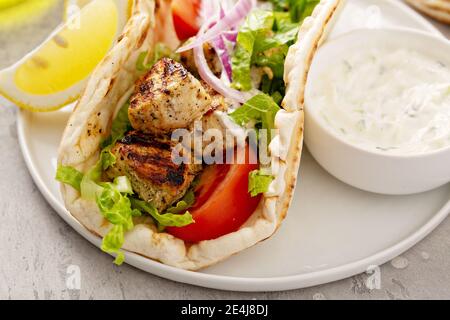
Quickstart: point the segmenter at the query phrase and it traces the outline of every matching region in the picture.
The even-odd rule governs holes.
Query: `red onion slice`
[[[251,95],[231,88],[220,79],[215,76],[210,69],[208,65],[204,54],[203,47],[195,47],[194,50],[194,57],[195,61],[200,77],[210,85],[213,89],[221,94],[225,97],[229,98],[238,102],[242,104],[251,98]]]
[[[204,55],[203,44],[202,46],[193,48],[194,58],[200,77],[212,87],[216,91],[224,96],[242,104],[248,100],[253,96],[249,93],[245,93],[232,88],[222,80],[216,77],[210,69],[206,60],[205,53]],[[203,25],[199,32],[199,35],[202,35],[207,27],[210,23],[208,22]]]
[[[232,80],[232,69],[231,60],[227,45],[226,44],[223,36],[219,34],[219,36],[213,39],[212,41],[212,45],[216,53],[220,59],[222,66],[222,75],[226,76],[228,81],[231,82]],[[223,19],[225,16],[225,12],[223,8],[222,4],[220,4],[220,19]]]
[[[231,59],[227,46],[223,37],[224,36],[220,36],[212,40],[212,45],[217,54],[220,59],[223,69],[227,77],[230,82],[232,81],[232,70]]]
[[[237,42],[238,31],[226,31],[228,32],[224,32],[222,35],[226,40],[234,44]]]
[[[246,18],[249,13],[256,5],[256,0],[239,0],[233,8],[221,19],[213,26],[207,31],[202,34],[199,33],[196,39],[182,47],[177,50],[177,52],[181,52],[189,50],[200,46],[204,43],[212,40],[224,32],[238,26],[242,20]]]

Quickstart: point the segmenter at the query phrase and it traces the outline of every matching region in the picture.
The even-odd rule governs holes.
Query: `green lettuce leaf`
[[[321,0],[270,0],[274,6],[274,11],[280,11],[289,12],[290,17],[293,22],[301,22],[307,17],[311,15],[315,7]]]
[[[270,0],[270,1],[273,5],[275,11],[288,11],[289,9],[289,4],[291,0]]]
[[[320,1],[321,0],[290,0],[289,11],[291,16],[291,20],[294,22],[301,22],[306,18],[311,15],[313,11],[316,6]]]
[[[178,214],[168,213],[160,214],[156,208],[155,208],[148,202],[132,198],[131,199],[132,207],[141,211],[147,213],[155,219],[159,226],[163,227],[167,227],[171,226],[176,227],[182,227],[194,223],[192,216],[188,211],[183,214]]]
[[[245,22],[241,27],[238,34],[236,48],[233,54],[232,59],[233,81],[232,86],[238,90],[247,91],[252,89],[251,70],[252,66],[263,67],[267,67],[271,69],[273,74],[272,77],[283,78],[285,61],[289,47],[295,42],[300,24],[291,20],[291,16],[289,12],[278,12],[259,10],[255,10],[249,14]]]
[[[260,10],[254,10],[249,15],[244,23],[241,27],[238,33],[236,47],[232,59],[233,81],[232,86],[237,89],[247,91],[252,89],[252,85],[250,71],[254,54],[263,50],[267,47],[266,39],[270,38],[272,34],[272,28],[274,24],[274,17],[272,12]]]
[[[100,211],[105,218],[111,223],[115,225],[119,225],[123,226],[124,232],[133,228],[132,213],[131,203],[129,198],[121,193],[115,188],[113,184],[107,184],[102,190],[97,197],[96,202]]]
[[[103,182],[102,179],[103,172],[116,163],[116,158],[110,151],[113,144],[124,135],[128,128],[128,118],[127,113],[128,105],[126,105],[120,111],[113,123],[112,135],[107,141],[112,144],[106,146],[100,153],[100,158],[96,164],[84,175],[73,168],[69,167],[59,167],[56,178],[60,181],[71,185],[78,190],[79,190],[83,199],[95,201],[101,213],[113,226],[106,236],[102,239],[102,250],[106,252],[116,254],[115,263],[119,265],[124,262],[124,254],[120,250],[123,244],[124,238],[124,233],[133,228],[134,226],[132,218],[141,215],[140,211],[132,208],[128,195],[133,193],[131,183],[127,177],[123,176],[115,178],[113,182]]]
[[[119,111],[114,120],[112,124],[111,133],[111,139],[113,144],[119,140],[122,139],[126,132],[132,129],[132,127],[128,117],[128,112],[130,103],[128,101]]]
[[[287,44],[289,46],[293,44],[296,40],[300,24],[291,20],[289,13],[279,12],[274,12],[275,22],[274,28],[275,32],[275,39],[278,46]]]
[[[132,127],[128,117],[129,101],[123,105],[117,114],[112,124],[111,130],[111,134],[101,145],[102,149],[105,149],[110,146],[114,145],[117,141],[121,140],[128,131],[132,129]]]
[[[85,174],[80,184],[81,195],[83,199],[90,200],[95,200],[99,193],[102,192],[102,187],[99,183],[101,179],[103,171],[106,170],[115,163],[116,159],[114,155],[107,148],[100,152],[100,158],[98,162]]]
[[[101,152],[101,163],[102,171],[105,171],[116,163],[116,157],[110,151],[110,147],[106,148]]]
[[[127,195],[133,193],[130,182],[126,176],[115,178],[113,182],[101,182],[101,176],[104,167],[111,163],[111,159],[108,152],[102,152],[100,159],[94,167],[90,169],[86,175],[71,167],[59,167],[57,173],[56,179],[72,186],[81,192],[83,199],[94,200],[103,216],[114,225],[102,241],[102,250],[106,252],[116,254],[115,263],[119,265],[124,262],[124,254],[120,250],[123,244],[124,238],[124,233],[134,227],[132,217],[141,215],[140,211],[132,208],[130,200]]]
[[[319,0],[271,0],[274,6],[274,11],[256,10],[251,12],[244,23],[239,30],[236,47],[232,57],[232,61],[233,79],[232,86],[238,90],[247,91],[252,89],[251,71],[253,66],[268,68],[272,71],[269,75],[270,80],[276,80],[283,79],[285,61],[289,48],[296,40],[300,24],[307,17],[311,15]],[[283,90],[277,90],[279,94],[283,95],[284,87],[283,81]],[[275,91],[270,92],[262,90],[271,96]]]
[[[175,206],[168,208],[166,212],[168,213],[175,214],[179,214],[185,211],[193,205],[195,201],[195,196],[193,190],[189,190],[181,200],[177,202]]]
[[[274,100],[277,105],[280,105],[283,99],[283,95],[280,92],[276,91],[273,94],[272,92],[271,98]]]
[[[113,187],[121,193],[129,194],[133,194],[132,186],[130,180],[125,176],[120,176],[115,178],[112,184]]]
[[[104,237],[102,243],[101,248],[104,252],[116,254],[116,258],[114,262],[116,265],[120,265],[125,261],[124,253],[120,250],[123,245],[124,241],[124,229],[122,225],[114,225],[111,229]]]
[[[253,120],[256,124],[260,123],[262,128],[270,131],[270,130],[274,128],[274,123],[276,114],[280,109],[280,108],[271,97],[265,94],[260,94],[255,96],[249,100],[243,105],[230,114],[229,115],[238,125],[244,126]]]
[[[176,61],[180,61],[180,55],[174,52],[163,43],[157,43],[155,46],[154,51],[151,57],[146,61],[148,57],[148,52],[146,51],[141,53],[138,58],[136,65],[137,71],[147,71],[151,69],[160,59],[165,58],[170,58]]]
[[[270,79],[266,74],[265,76],[263,76],[260,90],[264,93],[272,97],[275,102],[279,105],[280,105],[283,98],[285,94],[285,89],[284,82],[282,78],[274,78]]]
[[[294,43],[299,29],[299,23],[293,23],[290,18],[289,13],[279,12],[269,12],[272,18],[273,23],[271,27],[271,32],[267,32],[265,37],[261,37],[256,39],[255,43],[254,52],[254,56],[259,53],[263,52],[270,49],[277,48],[284,45],[290,45]]]
[[[115,264],[120,265],[124,260],[124,255],[122,251],[120,251],[124,241],[124,233],[134,228],[133,217],[142,215],[140,211],[132,208],[131,202],[127,195],[132,193],[131,184],[127,177],[124,176],[115,178],[114,182],[100,182],[99,187],[101,191],[97,192],[96,201],[98,207],[103,216],[112,224],[114,225],[108,233],[103,239],[102,244],[102,250],[109,253],[115,253],[116,257]]]
[[[69,166],[58,166],[56,175],[55,179],[65,184],[67,184],[71,186],[75,189],[79,191],[81,190],[81,182],[83,178],[83,173],[80,172],[74,168]]]
[[[282,45],[275,48],[271,49],[257,55],[254,59],[254,65],[261,67],[269,67],[272,71],[274,78],[282,78],[284,74],[284,68],[285,62],[289,47],[286,45]]]
[[[271,183],[274,179],[274,177],[273,176],[264,174],[261,170],[255,170],[251,172],[250,171],[249,178],[248,191],[253,198],[259,194],[267,192]]]
[[[101,151],[99,160],[82,178],[80,184],[81,195],[83,199],[95,201],[101,213],[110,223],[114,225],[108,233],[103,239],[102,246],[102,250],[109,253],[116,253],[116,258],[115,263],[119,265],[124,262],[124,254],[120,250],[123,244],[124,233],[134,227],[132,217],[142,214],[131,207],[131,202],[127,195],[133,193],[131,184],[128,178],[124,176],[115,178],[113,182],[102,182],[102,173],[115,163],[116,159],[114,155],[109,151],[110,147],[107,147]]]

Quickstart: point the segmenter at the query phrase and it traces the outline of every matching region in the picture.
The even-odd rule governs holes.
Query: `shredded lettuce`
[[[315,7],[320,2],[317,0],[270,0],[274,5],[274,11],[260,10],[255,10],[250,13],[244,23],[240,28],[238,33],[236,46],[232,58],[233,81],[232,86],[237,89],[243,91],[248,91],[252,89],[252,82],[251,73],[252,67],[259,67],[264,68],[268,77],[266,81],[266,85],[255,89],[260,89],[265,93],[269,95],[276,93],[284,95],[285,86],[283,79],[285,60],[290,46],[295,42],[301,22],[307,17],[311,15]],[[277,84],[281,82],[282,86],[279,89],[272,85],[267,85],[268,80]],[[270,73],[265,69],[270,69]]]
[[[291,0],[271,0],[269,1],[273,4],[274,10],[279,11],[288,11]]]
[[[119,265],[123,263],[125,258],[124,254],[121,250],[124,242],[124,233],[134,228],[133,217],[138,217],[145,213],[149,214],[157,223],[158,229],[162,231],[164,227],[171,226],[181,227],[194,223],[192,216],[187,210],[195,201],[194,193],[191,189],[176,205],[168,209],[166,213],[160,214],[150,203],[129,197],[133,192],[129,179],[125,176],[116,177],[113,182],[101,182],[102,172],[114,163],[113,162],[109,150],[102,150],[99,161],[85,175],[71,167],[58,167],[56,179],[62,182],[69,184],[81,192],[83,199],[94,200],[104,218],[110,222],[113,226],[103,239],[101,249],[106,252],[116,254],[115,264]],[[185,214],[180,214],[183,210]]]
[[[279,92],[278,91],[274,92],[271,96],[271,97],[275,102],[278,105],[280,105],[282,101],[283,97],[283,95]]]
[[[233,81],[233,87],[243,91],[248,91],[252,89],[250,71],[254,54],[264,49],[265,44],[264,40],[268,38],[272,35],[272,28],[274,24],[274,17],[272,12],[260,10],[254,10],[249,15],[244,23],[241,27],[238,34],[236,48],[232,59]]]
[[[176,203],[176,205],[171,207],[167,209],[167,213],[175,214],[179,214],[185,211],[193,205],[195,201],[195,196],[193,190],[190,189],[181,200]]]
[[[79,172],[79,171],[72,167],[66,166],[58,166],[57,171],[55,179],[65,184],[67,184],[71,186],[75,189],[79,191],[81,190],[81,182],[83,178],[83,173]]]
[[[169,213],[160,214],[157,209],[148,202],[132,198],[131,199],[132,207],[136,209],[149,214],[157,222],[159,227],[182,227],[190,224],[195,222],[193,219],[191,214],[187,211],[183,214],[179,214]]]
[[[236,123],[242,126],[246,125],[250,122],[254,122],[257,124],[261,124],[261,128],[268,130],[270,135],[270,130],[274,128],[275,117],[280,108],[271,97],[265,94],[259,94],[248,100],[244,105],[243,105],[230,114],[229,115]]]
[[[147,71],[151,69],[160,59],[165,58],[170,58],[176,61],[180,61],[180,55],[174,52],[163,43],[157,43],[152,54],[150,58],[148,58],[148,52],[146,51],[141,53],[138,58],[136,65],[137,71]]]
[[[100,158],[98,162],[84,175],[80,185],[80,189],[82,198],[88,200],[95,200],[100,192],[102,192],[102,187],[99,183],[101,179],[103,171],[106,170],[115,163],[116,159],[114,155],[107,149],[102,150],[100,154]]]
[[[117,114],[112,124],[111,131],[111,139],[112,144],[113,144],[119,140],[124,136],[126,132],[132,129],[132,127],[128,117],[129,103],[130,102],[126,102],[122,107]]]
[[[110,148],[109,147],[102,150],[101,155],[101,165],[102,171],[105,171],[116,163],[116,157],[110,152]]]
[[[111,183],[106,183],[102,193],[97,198],[96,202],[102,214],[113,226],[105,236],[103,239],[101,249],[106,252],[116,254],[115,264],[120,265],[124,262],[124,255],[121,249],[123,245],[125,232],[133,229],[134,225],[132,218],[135,217],[141,216],[141,211],[132,208],[130,199],[115,188],[115,184]]]
[[[311,15],[315,7],[321,0],[269,0],[273,3],[275,11],[282,11],[289,12],[290,17],[293,22],[301,22],[307,17]]]
[[[102,243],[101,248],[104,252],[111,253],[116,253],[116,258],[114,262],[116,265],[120,265],[124,262],[125,258],[124,253],[120,250],[124,242],[124,229],[122,225],[114,225],[111,229],[104,237]]]
[[[113,145],[124,137],[125,133],[132,129],[132,127],[128,117],[129,102],[126,102],[121,108],[117,114],[112,124],[111,130],[111,134],[100,146],[104,149]]]
[[[119,225],[123,226],[125,231],[133,228],[132,214],[131,203],[129,198],[125,195],[118,191],[113,184],[106,184],[97,197],[96,202],[103,216],[111,223],[115,225]]]
[[[251,172],[250,171],[249,178],[248,191],[253,198],[259,194],[267,192],[271,183],[274,179],[274,177],[273,176],[264,174],[261,170],[255,170]]]
[[[133,194],[132,186],[130,180],[125,176],[118,176],[120,177],[116,177],[113,182],[113,187],[119,191],[119,192],[129,194]]]
[[[132,218],[141,215],[139,211],[132,208],[130,200],[127,195],[132,193],[131,185],[127,177],[123,177],[118,177],[112,182],[100,182],[95,201],[101,213],[113,226],[105,236],[102,242],[102,250],[106,252],[116,254],[116,258],[114,262],[118,265],[122,264],[124,260],[124,253],[120,250],[123,244],[125,232],[132,230],[134,226]]]
[[[261,67],[269,67],[273,73],[272,80],[273,77],[278,78],[282,78],[284,74],[284,65],[288,51],[289,47],[287,45],[284,45],[268,50],[261,54],[256,56],[254,59],[254,65]]]
[[[131,203],[128,197],[132,192],[131,184],[127,177],[124,176],[115,178],[113,182],[102,182],[102,173],[115,163],[115,157],[107,148],[101,152],[99,161],[84,176],[81,182],[80,187],[81,195],[83,199],[95,201],[101,213],[110,223],[114,225],[108,233],[103,239],[102,246],[102,250],[109,253],[116,253],[116,258],[115,263],[119,265],[124,262],[124,256],[120,249],[123,245],[124,233],[134,227],[132,219],[137,213],[131,207]]]
[[[284,78],[274,78],[270,79],[267,75],[264,75],[262,79],[261,86],[261,91],[268,95],[270,95],[274,100],[277,104],[281,104],[282,98],[285,94],[285,85],[283,79]]]
[[[316,6],[320,1],[321,0],[290,0],[290,5],[289,10],[291,17],[291,19],[295,22],[301,22],[306,18],[311,15],[313,11]]]
[[[257,54],[261,54],[269,49],[278,48],[282,46],[289,46],[294,43],[299,29],[299,24],[291,22],[290,18],[287,14],[283,13],[275,12],[267,12],[271,16],[270,20],[273,24],[269,27],[271,30],[265,32],[268,36],[259,38],[255,42],[254,55],[254,59]]]

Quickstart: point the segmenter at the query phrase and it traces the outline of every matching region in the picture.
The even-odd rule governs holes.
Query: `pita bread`
[[[435,9],[439,11],[446,12],[450,14],[450,0],[426,0],[425,3],[425,5],[433,9]]]
[[[272,169],[275,179],[256,210],[250,218],[239,230],[216,239],[189,245],[167,233],[158,233],[150,217],[135,219],[135,228],[125,235],[124,249],[175,267],[192,270],[197,270],[216,263],[269,237],[275,232],[286,215],[295,189],[302,148],[304,116],[303,112],[304,90],[310,65],[317,48],[325,36],[344,0],[322,0],[317,6],[312,15],[304,21],[299,32],[298,41],[289,51],[285,71],[286,95],[282,104],[284,108],[276,116],[275,125],[279,130],[270,147],[272,152]],[[165,17],[160,13],[166,11],[171,1],[159,1],[149,0],[135,0],[134,12],[124,32],[117,44],[93,73],[82,96],[70,118],[62,139],[59,155],[59,164],[74,167],[84,173],[98,161],[101,141],[108,136],[115,114],[129,96],[138,77],[135,67],[138,54],[151,49],[160,36]],[[67,208],[74,217],[89,230],[100,237],[104,236],[112,226],[105,220],[94,202],[81,199],[79,192],[67,185],[61,185],[61,191]]]
[[[409,4],[421,12],[429,16],[434,19],[446,24],[450,24],[450,1],[446,0],[406,0]]]

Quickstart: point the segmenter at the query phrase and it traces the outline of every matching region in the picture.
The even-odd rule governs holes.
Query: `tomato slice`
[[[250,172],[259,168],[259,164],[250,164],[248,160],[250,152],[255,152],[248,146],[246,150],[247,155],[245,164],[217,164],[208,166],[202,173],[200,177],[199,182],[194,191],[197,200],[189,210],[196,222],[184,227],[167,227],[166,231],[178,238],[188,242],[196,242],[214,239],[238,230],[243,225],[256,209],[262,196],[251,197],[248,191],[248,177]]]
[[[199,31],[198,18],[201,2],[200,0],[174,0],[172,3],[172,7],[173,17],[175,28],[178,38],[183,41],[188,39],[196,35]],[[211,1],[213,0],[206,0]]]

